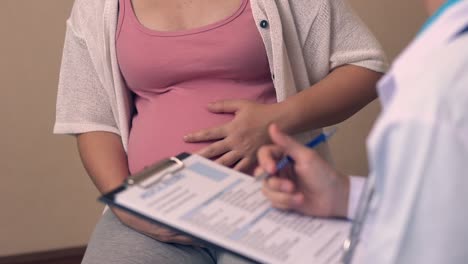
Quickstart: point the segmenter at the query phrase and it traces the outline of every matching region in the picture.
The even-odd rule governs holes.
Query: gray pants
[[[153,264],[157,263],[172,264],[241,264],[253,263],[230,254],[213,248],[201,248],[176,244],[170,244],[158,241],[142,234],[122,224],[109,209],[103,215],[95,228],[85,253],[82,264],[103,264],[107,263],[118,264],[125,264],[129,263],[136,264]]]

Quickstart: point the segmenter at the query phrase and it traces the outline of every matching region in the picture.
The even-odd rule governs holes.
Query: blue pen
[[[310,148],[314,148],[320,144],[326,141],[338,130],[335,126],[328,131],[325,131],[321,133],[305,145],[306,146]],[[280,171],[282,169],[291,162],[295,162],[294,161],[290,156],[284,156],[276,165],[276,171]],[[270,175],[269,173],[265,172],[260,175],[256,177],[255,178],[256,181],[261,181],[269,177]]]

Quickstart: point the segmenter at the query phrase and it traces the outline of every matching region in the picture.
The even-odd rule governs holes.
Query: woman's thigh
[[[121,223],[110,210],[107,210],[102,217],[96,226],[88,245],[82,264],[99,264],[106,263],[121,264],[126,264],[130,263],[135,264],[157,263],[178,264],[208,264],[215,263],[213,251],[196,247],[173,244],[163,243],[137,232]]]

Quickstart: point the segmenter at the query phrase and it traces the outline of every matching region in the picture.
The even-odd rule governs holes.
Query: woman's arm
[[[129,174],[127,157],[121,142],[120,136],[116,134],[107,132],[90,132],[77,135],[77,143],[81,159],[86,170],[99,191],[102,193],[108,192],[119,186]]]
[[[78,135],[77,142],[80,155],[85,168],[95,185],[102,194],[110,191],[120,185],[129,174],[127,157],[122,144],[120,136],[116,134],[107,132],[89,132]],[[174,232],[143,220],[128,213],[116,208],[112,208],[112,210],[122,223],[142,233],[160,241],[183,244],[196,244],[189,238],[178,234]]]
[[[223,165],[230,166],[243,171],[250,171],[256,162],[255,153],[260,146],[269,142],[267,128],[269,124],[276,123],[285,132],[294,134],[338,123],[346,119],[370,102],[376,97],[375,85],[381,74],[358,66],[346,65],[337,68],[321,81],[314,85],[288,98],[282,102],[274,104],[260,104],[244,100],[230,100],[213,103],[207,108],[213,113],[234,113],[235,117],[232,121],[219,127],[209,128],[188,135],[183,139],[189,142],[196,142],[217,141],[201,150],[198,153],[208,158],[220,157],[216,160]]]
[[[293,134],[302,132],[335,124],[343,121],[350,117],[361,109],[377,97],[377,93],[375,87],[378,80],[383,74],[357,66],[351,65],[346,65],[335,69],[323,80],[278,104],[276,122],[282,130]]]

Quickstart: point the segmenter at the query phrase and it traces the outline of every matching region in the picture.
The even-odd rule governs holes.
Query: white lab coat
[[[375,177],[376,187],[359,245],[353,263],[380,264],[400,263],[423,264],[468,263],[468,33],[456,36],[461,31],[468,26],[468,1],[463,1],[448,10],[426,31],[415,39],[396,61],[387,75],[380,81],[378,88],[383,110],[368,140],[371,173],[370,177]]]

